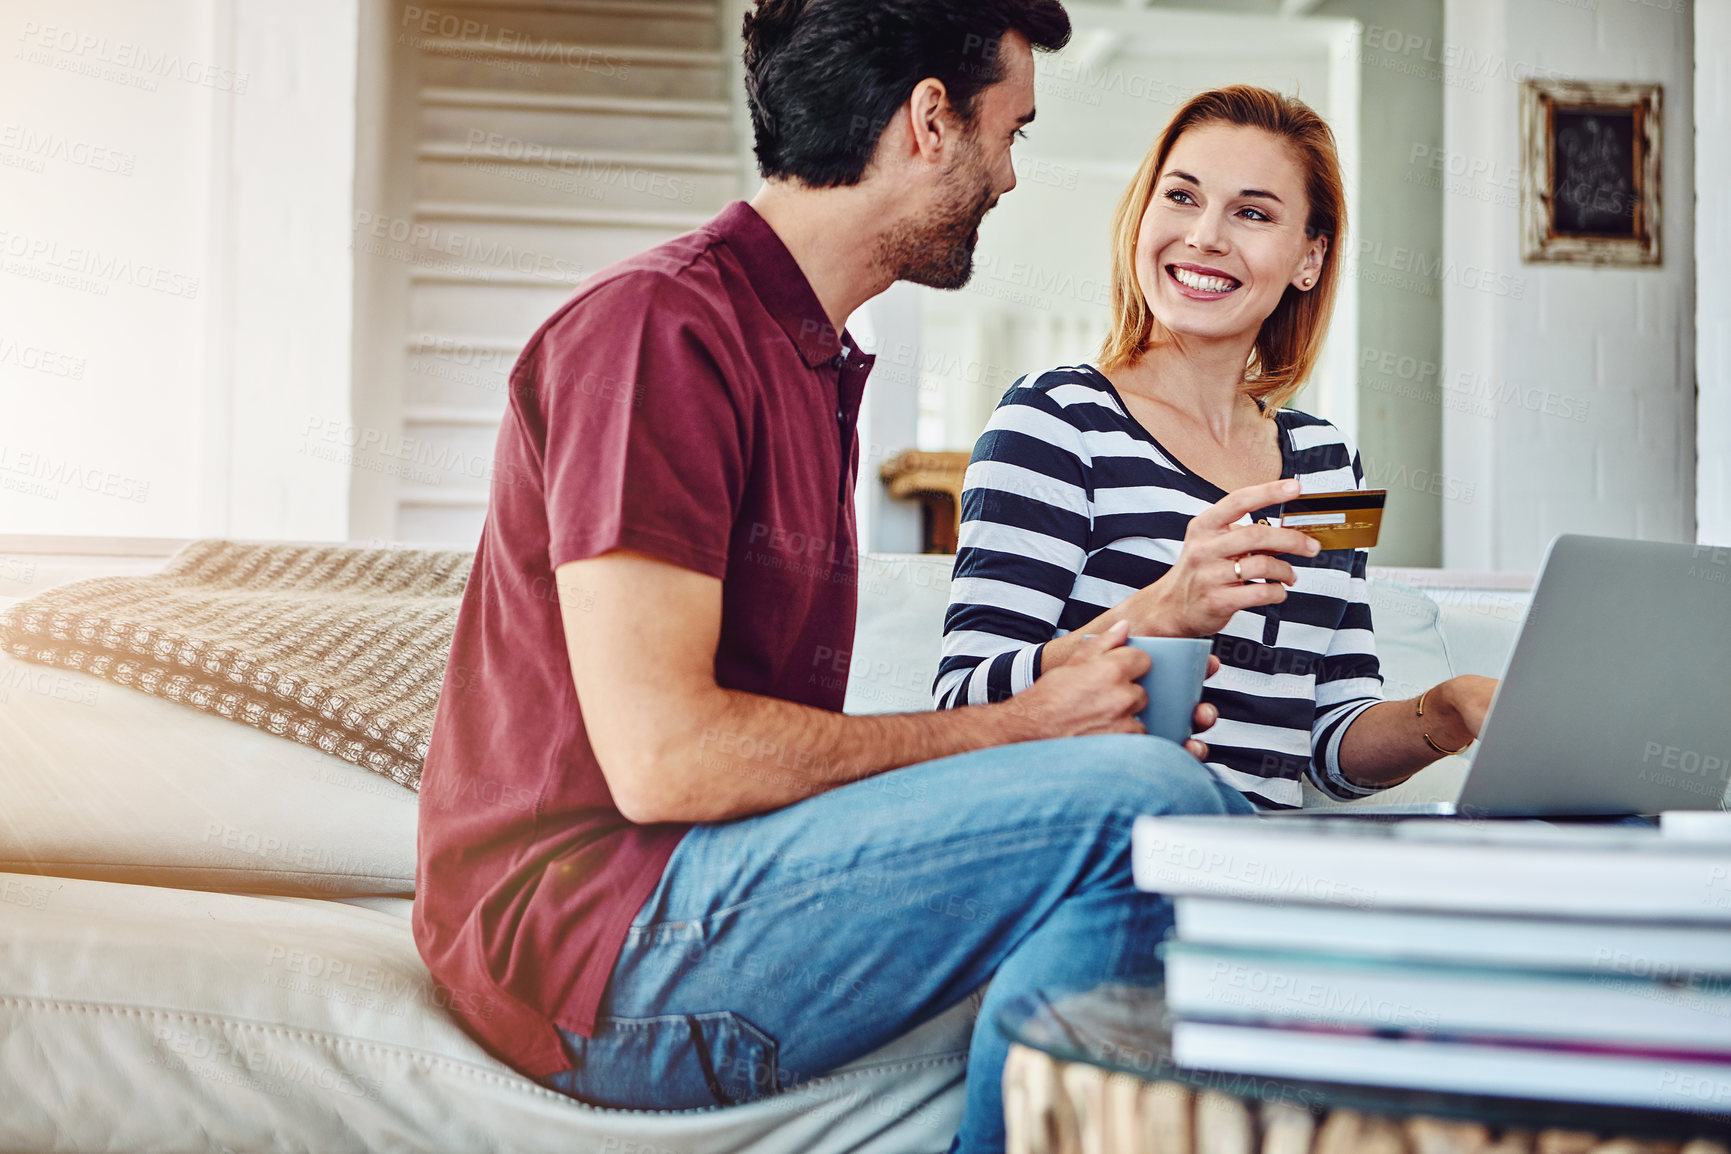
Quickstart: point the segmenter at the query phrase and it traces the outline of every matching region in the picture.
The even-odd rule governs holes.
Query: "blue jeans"
[[[1002,1150],[1004,1140],[1000,1082],[1007,1046],[993,1022],[1000,1006],[1018,994],[1087,989],[1104,982],[1158,980],[1155,946],[1172,926],[1171,903],[1133,888],[1130,828],[1136,815],[1251,813],[1254,807],[1177,746],[1159,737],[1122,735],[1051,740],[1013,745],[928,762],[851,784],[770,813],[692,829],[678,846],[658,887],[634,921],[602,1002],[595,1038],[564,1034],[574,1063],[546,1083],[591,1104],[640,1109],[679,1109],[750,1101],[802,1083],[874,1050],[990,983],[971,1043],[965,1115],[958,1150]]]

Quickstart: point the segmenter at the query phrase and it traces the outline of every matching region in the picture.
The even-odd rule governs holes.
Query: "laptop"
[[[1472,818],[1653,815],[1664,811],[1723,809],[1731,770],[1731,548],[1570,535],[1555,538],[1546,556],[1526,617],[1495,695],[1459,798],[1455,803],[1375,804],[1289,813],[1328,817],[1441,815]]]

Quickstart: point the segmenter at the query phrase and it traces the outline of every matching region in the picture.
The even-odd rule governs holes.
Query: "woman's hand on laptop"
[[[1464,746],[1479,737],[1494,694],[1499,683],[1496,679],[1475,675],[1460,675],[1439,684],[1431,693],[1429,700],[1438,702],[1440,723],[1449,727],[1448,740],[1439,743],[1447,745],[1451,742]]]
[[[1475,675],[1459,675],[1427,689],[1422,696],[1423,713],[1417,712],[1421,698],[1385,701],[1364,710],[1351,722],[1339,746],[1339,765],[1348,780],[1366,787],[1379,788],[1397,784],[1448,753],[1462,751],[1480,735],[1498,680]]]

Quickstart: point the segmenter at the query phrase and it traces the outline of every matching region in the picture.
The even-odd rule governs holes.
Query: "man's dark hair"
[[[1017,30],[1037,49],[1055,51],[1069,42],[1070,20],[1059,0],[759,0],[743,25],[746,84],[760,173],[766,178],[793,177],[814,188],[857,184],[886,126],[920,81],[932,77],[944,84],[951,107],[964,125],[971,128],[980,92],[1003,78],[998,46],[1007,31]]]

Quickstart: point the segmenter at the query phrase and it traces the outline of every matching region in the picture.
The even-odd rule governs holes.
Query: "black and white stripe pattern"
[[[1038,677],[1043,643],[1077,628],[1165,574],[1177,560],[1190,519],[1226,494],[1170,457],[1127,411],[1108,379],[1088,365],[1021,379],[1007,392],[979,440],[966,475],[959,546],[935,691],[938,708],[1001,701],[1027,688]],[[1366,591],[1366,550],[1325,550],[1313,558],[1288,557],[1299,577],[1283,604],[1238,612],[1214,639],[1222,669],[1205,684],[1204,699],[1220,709],[1220,721],[1206,733],[1212,771],[1260,805],[1282,809],[1302,805],[1301,775],[1341,800],[1370,794],[1341,776],[1338,754],[1343,733],[1363,710],[1381,700],[1382,688]],[[1277,412],[1285,477],[1298,477],[1305,493],[1363,488],[1363,470],[1355,447],[1329,422],[1292,410]]]

